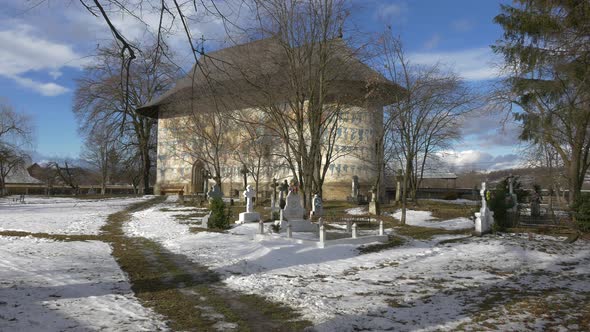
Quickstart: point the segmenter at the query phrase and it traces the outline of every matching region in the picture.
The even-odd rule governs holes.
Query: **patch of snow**
[[[35,196],[27,196],[24,204],[12,202],[11,197],[0,199],[0,231],[20,231],[36,233],[63,234],[83,234],[92,235],[99,234],[99,230],[104,224],[108,215],[123,209],[129,205],[150,198],[149,196],[133,198],[87,199]]]
[[[98,241],[72,242],[60,242],[29,237],[0,237],[0,316],[0,331],[61,331],[65,330],[80,331],[94,330],[109,331],[131,330],[136,331],[146,331],[167,330],[161,318],[151,310],[144,308],[133,294],[126,276],[111,256],[111,249],[109,245]]]
[[[467,205],[473,205],[473,206],[477,205],[480,201],[476,201],[467,199],[444,200],[445,199],[424,199],[425,201],[429,201],[446,203],[450,204]]]
[[[367,215],[369,214],[368,210],[364,207],[356,207],[354,208],[350,208],[345,210],[346,213],[350,215]]]
[[[406,224],[408,225],[444,229],[448,230],[467,229],[474,228],[474,223],[472,220],[463,217],[440,221],[436,218],[432,217],[432,212],[428,211],[423,211],[411,210],[407,209],[406,212]],[[401,210],[397,210],[396,212],[391,215],[400,221],[402,214]]]

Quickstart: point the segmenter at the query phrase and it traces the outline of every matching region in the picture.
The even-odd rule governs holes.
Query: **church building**
[[[213,183],[209,175],[213,173],[211,162],[199,155],[207,147],[188,143],[193,136],[190,130],[183,132],[179,129],[198,113],[202,116],[196,121],[212,121],[213,113],[220,115],[222,120],[242,118],[257,119],[257,111],[272,104],[282,106],[285,112],[289,112],[288,104],[293,84],[287,57],[291,56],[275,38],[268,38],[219,50],[200,57],[197,65],[170,90],[137,110],[140,114],[158,119],[157,152],[157,176],[154,194],[164,194],[182,191],[186,194],[204,193]],[[344,200],[351,195],[351,183],[353,176],[358,177],[360,195],[368,195],[377,175],[376,145],[383,129],[383,107],[393,102],[400,91],[399,87],[359,60],[357,55],[339,38],[330,43],[331,59],[327,62],[329,79],[326,105],[338,106],[338,122],[332,145],[336,158],[329,163],[322,190],[324,200]],[[236,196],[244,187],[244,175],[247,168],[242,159],[232,154],[244,136],[239,134],[243,129],[238,120],[236,125],[230,129],[223,128],[222,138],[228,141],[219,164],[222,190],[225,196]],[[273,190],[270,186],[274,178],[279,182],[293,178],[293,172],[279,159],[284,145],[274,140],[272,144],[274,162],[259,174],[259,192],[267,193]],[[217,121],[198,128],[215,133]],[[246,173],[248,183],[252,184],[253,179]],[[298,75],[307,84],[305,75]]]

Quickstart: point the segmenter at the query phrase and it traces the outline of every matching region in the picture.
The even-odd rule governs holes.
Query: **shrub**
[[[208,228],[226,229],[230,228],[231,211],[225,204],[221,198],[215,198],[210,201],[211,216],[209,217]]]
[[[493,231],[500,231],[513,226],[513,217],[512,219],[507,210],[513,207],[516,202],[512,202],[509,198],[509,191],[508,178],[507,178],[497,184],[495,189],[492,193],[488,203],[490,210],[494,212],[494,220]],[[522,184],[515,177],[514,188],[513,188],[519,202],[523,202],[528,195],[528,192],[522,188]]]
[[[586,193],[582,193],[582,194],[576,201],[572,207],[574,218],[576,222],[579,229],[584,232],[590,232],[590,195]]]

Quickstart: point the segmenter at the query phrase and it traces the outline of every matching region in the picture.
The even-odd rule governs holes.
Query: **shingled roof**
[[[272,37],[219,50],[203,56],[199,60],[199,65],[194,65],[190,72],[184,77],[177,81],[174,87],[157,98],[137,109],[138,113],[152,117],[158,117],[158,113],[164,105],[190,100],[206,103],[208,99],[224,96],[239,96],[243,107],[256,105],[256,100],[245,100],[260,90],[271,91],[277,94],[287,94],[289,78],[288,63],[284,49],[276,38]],[[335,39],[328,45],[335,50],[329,54],[335,54],[329,59],[327,72],[333,88],[339,91],[334,94],[357,93],[366,94],[366,89],[369,82],[374,87],[389,89],[399,87],[357,59],[353,51],[347,46],[342,39]]]

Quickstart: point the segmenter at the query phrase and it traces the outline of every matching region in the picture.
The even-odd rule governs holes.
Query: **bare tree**
[[[33,132],[30,120],[26,115],[16,113],[8,103],[0,103],[0,195],[6,194],[5,182],[8,175],[19,168],[23,168],[29,155],[23,149],[32,145]]]
[[[334,98],[334,82],[346,66],[347,61],[352,61],[353,55],[342,39],[342,29],[344,21],[348,15],[346,2],[333,0],[303,2],[274,0],[272,1],[255,1],[261,28],[256,33],[260,36],[270,36],[276,47],[268,53],[275,59],[269,61],[282,66],[278,77],[276,72],[266,77],[260,71],[246,79],[258,93],[257,108],[264,114],[262,122],[274,136],[279,137],[284,148],[284,156],[293,176],[298,179],[304,198],[304,205],[309,206],[313,192],[318,192],[321,196],[323,183],[330,164],[344,153],[335,149],[335,143],[339,120],[344,105]],[[246,70],[242,70],[247,77],[250,73]]]
[[[129,68],[126,90],[122,90],[120,84],[120,75],[121,59],[119,55],[122,51],[120,47],[113,45],[112,47],[100,49],[96,62],[85,69],[85,75],[77,81],[77,86],[74,107],[74,112],[80,124],[82,132],[89,133],[100,127],[108,128],[118,135],[117,139],[129,147],[136,148],[141,161],[142,185],[144,193],[149,189],[152,164],[151,152],[155,147],[156,120],[137,114],[135,110],[171,87],[175,78],[176,68],[165,61],[161,53],[152,47],[144,49]]]
[[[282,168],[276,154],[280,153],[279,148],[281,145],[279,139],[271,133],[264,126],[256,125],[251,125],[245,121],[241,121],[242,126],[238,136],[238,140],[239,144],[235,151],[235,157],[248,171],[254,181],[257,198],[259,194],[259,185],[263,177],[266,177],[267,183]]]
[[[101,195],[106,195],[106,186],[112,179],[115,172],[116,174],[117,164],[120,160],[117,149],[117,141],[114,139],[113,134],[107,127],[102,126],[100,127],[96,127],[87,135],[85,144],[81,156],[81,158],[90,164],[98,171],[101,188]]]
[[[61,162],[59,161],[53,161],[48,163],[47,168],[52,169],[55,173],[57,178],[63,182],[66,185],[71,188],[74,195],[78,195],[80,192],[80,186],[81,182],[87,174],[77,165],[71,160],[66,159]],[[59,165],[63,165],[63,167]]]
[[[389,136],[386,152],[392,156],[388,158],[395,158],[403,169],[402,202],[402,223],[405,223],[407,201],[409,190],[414,200],[428,159],[439,149],[446,148],[450,142],[458,138],[457,124],[459,119],[473,108],[474,97],[462,83],[461,79],[453,73],[442,70],[440,66],[422,67],[413,66],[405,56],[402,45],[401,40],[389,32],[384,34],[381,41],[383,66],[388,78],[406,90],[401,94],[397,93],[392,96],[395,100],[393,104],[387,107],[387,124],[385,136]]]

